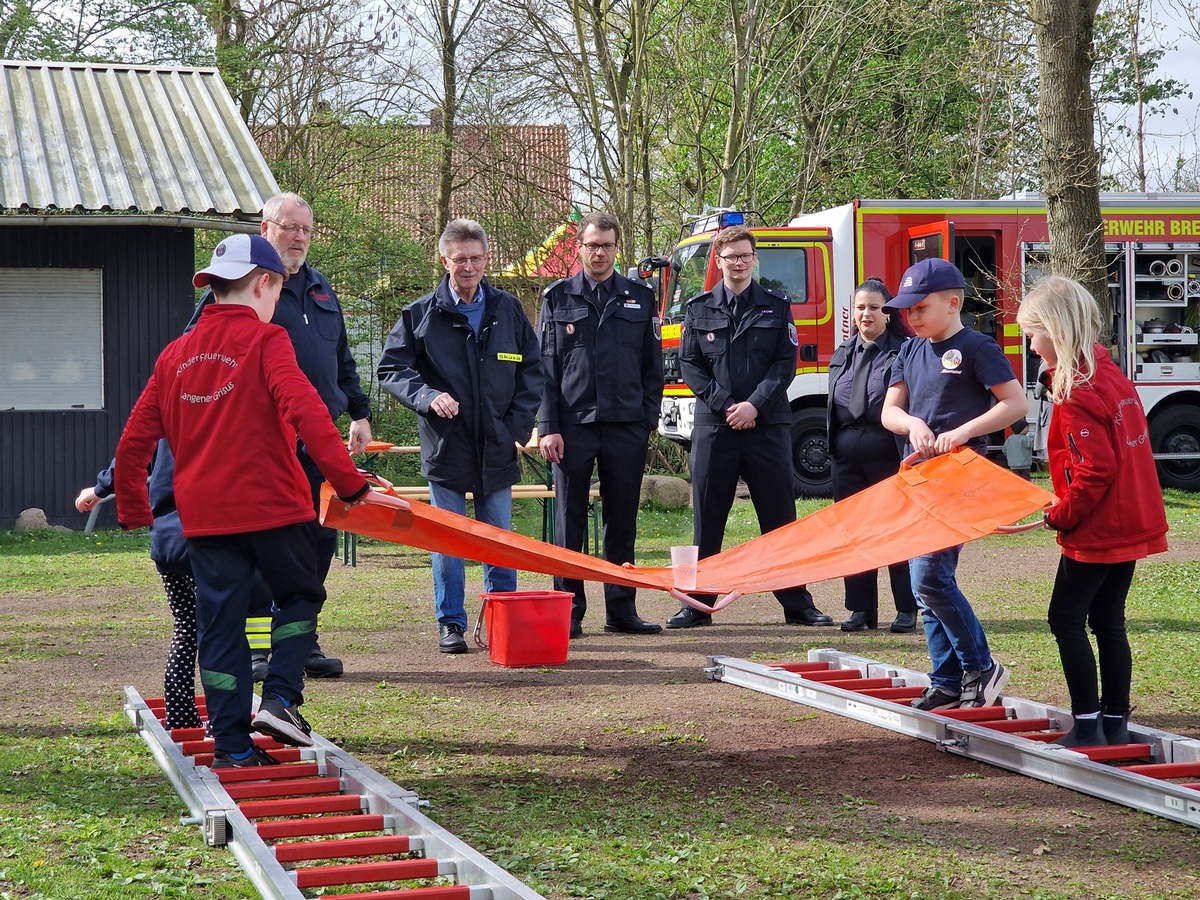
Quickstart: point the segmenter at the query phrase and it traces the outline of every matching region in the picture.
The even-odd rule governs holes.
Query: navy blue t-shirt
[[[995,340],[965,326],[947,340],[935,343],[927,339],[913,339],[904,344],[893,365],[891,384],[904,382],[908,391],[907,413],[925,422],[936,436],[953,429],[987,412],[993,401],[992,388],[1015,379],[1012,367]],[[966,444],[981,453],[986,451],[987,436],[979,436]],[[906,454],[913,449],[906,445]]]

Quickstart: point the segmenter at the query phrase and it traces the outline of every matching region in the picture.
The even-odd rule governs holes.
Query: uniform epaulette
[[[545,296],[559,284],[564,282],[568,280],[567,278],[561,278],[556,280],[546,287],[543,291],[543,296]]]
[[[711,290],[693,296],[686,301],[685,305],[698,301],[705,301],[713,296]]]
[[[788,294],[777,291],[771,288],[760,285],[761,289],[768,294],[787,303],[791,303]]]

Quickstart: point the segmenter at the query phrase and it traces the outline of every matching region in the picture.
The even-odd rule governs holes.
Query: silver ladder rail
[[[462,898],[466,900],[546,900],[541,895],[417,810],[426,804],[416,794],[397,785],[313,731],[313,748],[269,750],[273,755],[315,765],[317,777],[338,780],[338,797],[361,797],[361,813],[380,818],[382,833],[408,837],[407,853],[437,862],[437,876],[453,876],[454,887],[407,888],[407,894],[417,898],[427,890],[431,898]],[[226,789],[227,785],[207,765],[199,764],[163,726],[159,710],[150,706],[133,687],[125,687],[123,713],[142,738],[191,814],[180,821],[201,826],[206,844],[229,848],[259,893],[267,900],[308,900],[309,896],[298,883],[298,872],[321,874],[322,867],[294,868],[282,864],[276,856],[277,846],[260,836],[258,827]],[[239,769],[238,785],[254,784],[254,769]],[[367,897],[373,892],[358,888],[345,897]],[[302,811],[270,813],[260,817],[302,815]],[[358,832],[324,833],[334,839]],[[327,858],[352,858],[349,850]],[[307,887],[328,887],[326,883],[312,883]],[[390,890],[379,890],[380,897],[387,897]],[[370,884],[369,879],[345,884]]]
[[[901,695],[929,685],[927,674],[831,649],[809,650],[809,671],[788,671],[783,664],[766,665],[726,656],[710,656],[705,672],[711,679],[737,685],[934,743],[940,749],[1195,827],[1200,827],[1200,789],[1166,780],[1170,778],[1190,778],[1200,783],[1200,741],[1129,722],[1131,744],[1074,751],[1052,745],[1051,740],[1071,728],[1072,718],[1068,711],[1016,697],[1003,697],[991,724],[954,717],[956,713],[970,718],[977,710],[922,711],[912,708]],[[855,690],[856,679],[870,686]]]

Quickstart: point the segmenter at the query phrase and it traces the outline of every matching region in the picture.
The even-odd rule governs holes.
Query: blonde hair
[[[1062,276],[1050,276],[1038,282],[1020,304],[1016,320],[1024,331],[1037,330],[1045,333],[1053,345],[1058,360],[1050,380],[1054,403],[1067,402],[1075,386],[1089,383],[1095,374],[1096,365],[1093,347],[1100,337],[1101,323],[1099,307],[1092,295],[1078,282]]]

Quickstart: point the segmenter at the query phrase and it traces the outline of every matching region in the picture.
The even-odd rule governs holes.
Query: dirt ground
[[[825,825],[836,826],[836,813],[851,797],[879,831],[914,828],[932,843],[960,844],[965,833],[981,845],[1010,851],[1014,894],[1032,890],[1051,866],[1056,878],[1091,879],[1117,893],[1135,872],[1140,891],[1200,893],[1200,834],[1197,830],[937,750],[930,744],[706,678],[703,668],[709,654],[757,659],[800,658],[809,647],[832,647],[894,661],[896,649],[922,649],[922,635],[846,635],[836,628],[787,628],[772,597],[749,597],[724,611],[717,626],[645,637],[602,634],[603,606],[596,591],[585,625],[585,638],[571,642],[569,663],[560,669],[506,669],[492,665],[485,650],[458,657],[438,654],[431,614],[394,622],[383,616],[372,630],[325,637],[328,650],[346,659],[346,676],[312,685],[310,707],[315,728],[334,742],[349,736],[321,727],[320,697],[368,692],[382,682],[413,691],[449,694],[492,714],[494,733],[475,733],[474,742],[512,748],[587,747],[587,766],[604,778],[651,771],[687,773],[699,792],[716,785],[751,785],[786,773],[805,799],[804,816],[831,809]],[[158,696],[164,647],[160,641],[131,643],[115,620],[111,632],[98,636],[82,653],[0,669],[0,722],[4,727],[70,733],[73,719],[119,705],[122,687],[133,683],[146,696]],[[116,588],[52,597],[0,596],[0,615],[14,613],[61,628],[76,608],[93,610],[111,601]],[[997,575],[993,553],[984,542],[968,546],[959,572],[964,588]],[[373,566],[384,565],[366,553],[355,570],[336,563],[329,582],[331,603],[351,580],[370,579]],[[677,734],[703,734],[703,752],[630,736],[664,726]],[[29,703],[50,682],[68,692],[56,706],[63,722],[46,727],[44,703]],[[638,603],[643,617],[662,622],[676,607],[666,596],[643,596]],[[817,589],[818,604],[840,621],[840,589],[827,583]],[[1022,564],[1052,572],[1056,551],[1043,547]],[[424,609],[425,598],[412,597],[415,608]],[[579,762],[563,761],[565,775]],[[891,621],[885,598],[882,618]],[[1179,547],[1184,557],[1197,548]]]

